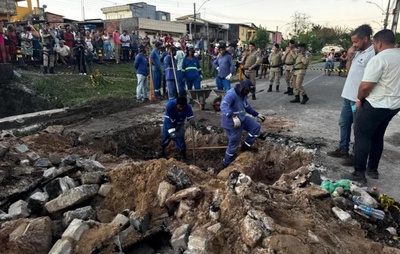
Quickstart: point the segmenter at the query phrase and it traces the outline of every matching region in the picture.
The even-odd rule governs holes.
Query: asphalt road
[[[351,171],[352,167],[345,167],[341,165],[342,159],[332,158],[326,155],[326,152],[337,148],[339,141],[339,130],[338,121],[340,113],[342,100],[341,93],[346,79],[334,73],[330,76],[324,74],[324,71],[314,70],[308,70],[305,77],[303,85],[310,99],[305,105],[288,102],[295,97],[283,94],[286,89],[286,84],[285,79],[281,78],[280,92],[275,92],[275,85],[272,92],[267,92],[269,81],[266,79],[257,79],[257,91],[264,90],[257,94],[257,101],[250,100],[252,106],[268,118],[279,119],[293,123],[291,131],[285,134],[296,137],[311,138],[321,137],[326,140],[327,146],[321,148],[317,159],[324,165],[324,171],[322,175],[333,180],[340,180],[340,173],[346,171]],[[368,178],[368,187],[377,186],[382,193],[386,193],[398,201],[400,200],[400,166],[400,117],[398,114],[391,122],[386,132],[385,139],[385,146],[380,165],[379,164],[380,179],[376,180]],[[323,68],[323,62],[309,67]],[[354,141],[354,137],[352,133],[352,142]]]

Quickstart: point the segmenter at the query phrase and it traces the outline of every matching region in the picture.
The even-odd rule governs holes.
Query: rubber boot
[[[256,97],[254,92],[252,95],[252,100],[256,100]]]
[[[46,66],[44,67],[43,68],[43,74],[47,74],[48,72],[48,67]]]
[[[186,148],[182,148],[184,149],[181,149],[179,153],[180,159],[180,160],[184,160],[183,161],[187,159],[186,156]]]
[[[287,91],[284,92],[284,94],[289,94],[290,90],[290,86],[289,88],[288,86]]]
[[[161,146],[161,148],[159,152],[157,153],[157,157],[160,158],[165,158],[166,156],[166,148],[165,146]]]
[[[268,88],[267,92],[272,92],[272,85],[269,85],[269,90]]]
[[[50,67],[49,72],[51,74],[55,74],[54,69],[54,67]]]
[[[279,85],[277,85],[276,88],[276,92],[279,92]]]
[[[305,94],[304,94],[302,99],[301,104],[305,104],[309,99],[307,95]]]
[[[289,88],[289,93],[288,94],[289,96],[294,95],[293,90],[293,88]]]
[[[290,101],[290,103],[300,103],[300,96],[299,95],[295,95],[295,99]]]

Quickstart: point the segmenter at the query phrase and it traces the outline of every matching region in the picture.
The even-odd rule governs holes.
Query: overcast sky
[[[369,3],[365,0],[252,0],[182,0],[178,1],[170,0],[151,0],[143,2],[156,6],[158,10],[170,12],[173,20],[177,17],[194,13],[193,3],[196,2],[196,8],[201,14],[202,18],[217,22],[232,22],[236,23],[245,22],[251,22],[258,26],[261,25],[269,30],[277,30],[285,32],[295,12],[305,13],[310,16],[310,21],[321,25],[334,27],[335,26],[354,28],[362,24],[367,23],[371,25],[375,32],[383,28],[383,22],[384,16],[380,8],[386,11],[387,5],[389,0],[370,0],[377,5]],[[59,14],[71,19],[82,20],[82,2],[84,7],[86,19],[97,18],[105,18],[100,8],[139,2],[141,1],[111,0],[40,0],[40,5],[47,5],[47,11]],[[390,16],[388,29],[391,29],[391,16]],[[202,4],[202,8],[198,10]],[[33,0],[34,4],[37,2]]]

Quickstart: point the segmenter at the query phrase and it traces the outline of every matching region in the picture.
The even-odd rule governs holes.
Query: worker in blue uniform
[[[173,100],[169,100],[166,107],[162,132],[161,142],[161,157],[166,157],[166,148],[171,141],[174,141],[178,150],[179,150],[179,154],[182,159],[186,159],[186,146],[184,136],[185,138],[185,120],[194,127],[198,126],[194,118],[192,108],[187,102],[187,98],[183,96]]]
[[[174,47],[170,47],[169,52],[169,54],[165,56],[164,61],[164,70],[168,92],[168,100],[172,100],[177,98],[177,69],[176,70],[177,64],[177,60],[174,58],[176,54],[176,48]]]
[[[247,95],[250,93],[254,94],[254,86],[251,81],[252,80],[247,79],[242,81],[229,90],[226,93],[221,103],[222,121],[222,126],[225,130],[228,138],[228,145],[223,162],[223,166],[226,167],[233,162],[236,156],[236,152],[239,145],[243,130],[247,131],[247,135],[241,146],[241,151],[246,151],[257,152],[257,149],[252,146],[260,134],[260,124],[256,119],[256,118],[262,122],[265,122],[265,117],[252,108],[247,99]],[[246,116],[247,113],[254,117]]]
[[[162,99],[161,90],[162,73],[160,55],[160,51],[162,43],[158,41],[154,44],[154,48],[150,54],[152,66],[152,76],[155,93],[155,95],[159,98],[157,99]]]
[[[194,54],[194,50],[193,46],[188,46],[187,49],[187,53],[184,59],[183,58],[182,68],[182,72],[184,80],[186,80],[187,88],[188,90],[192,90],[193,86],[195,90],[197,90],[201,89],[202,71],[199,60],[198,59]]]

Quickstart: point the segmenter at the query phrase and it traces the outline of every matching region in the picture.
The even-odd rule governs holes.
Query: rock
[[[320,242],[319,238],[315,233],[310,230],[308,230],[308,242],[312,244],[315,244]]]
[[[179,253],[181,253],[187,249],[188,247],[188,239],[190,232],[190,226],[189,224],[185,224],[179,227],[180,228],[175,229],[172,235],[170,242],[173,249]]]
[[[353,210],[354,206],[354,203],[346,198],[344,197],[336,197],[331,200],[333,200],[333,204],[338,207],[342,209],[343,210]]]
[[[303,243],[301,239],[298,238],[291,235],[273,235],[275,236],[270,236],[263,239],[262,244],[262,246],[270,251],[270,253],[283,253],[287,254],[310,253],[314,253],[307,244]],[[281,251],[284,250],[284,252]]]
[[[222,228],[221,223],[217,223],[213,225],[208,227],[207,230],[208,231],[214,234],[218,234],[217,233],[221,228],[221,226]]]
[[[3,145],[4,144],[0,144],[0,157],[2,157],[8,152],[9,148],[8,147]]]
[[[260,223],[253,219],[248,215],[247,215],[243,221],[242,224],[240,232],[241,234],[241,238],[246,244],[252,248],[256,246],[258,242],[261,238],[263,234]]]
[[[252,179],[248,176],[242,173],[240,173],[235,184],[235,188],[234,188],[236,193],[239,194],[243,193],[250,187],[252,183]]]
[[[30,165],[30,161],[27,159],[22,160],[20,161],[20,165],[25,167]]]
[[[6,222],[3,223],[0,232],[0,253],[48,253],[51,248],[52,244],[51,225],[51,219],[48,217],[39,217],[41,218],[29,219],[22,219]]]
[[[71,254],[72,252],[73,251],[71,242],[65,239],[61,239],[57,241],[49,252],[48,254]]]
[[[81,177],[82,184],[100,184],[104,175],[104,173],[99,171],[94,171],[96,172],[88,172],[84,173]]]
[[[36,160],[34,164],[32,164],[36,167],[50,168],[52,165],[50,161],[46,158],[41,158],[37,160]]]
[[[201,198],[203,193],[200,188],[196,187],[192,187],[190,188],[181,190],[172,195],[171,197],[166,200],[166,204],[168,208],[173,208],[175,203],[177,203],[184,199],[196,199]]]
[[[30,152],[29,152],[25,155],[27,155],[27,157],[32,164],[34,164],[34,162],[38,160],[40,157],[38,154],[32,151]]]
[[[28,198],[28,207],[31,211],[32,213],[39,214],[42,212],[45,204],[48,200],[49,199],[49,195],[45,192],[36,192]]]
[[[120,214],[117,214],[117,215],[113,220],[111,223],[117,225],[120,229],[124,228],[129,224],[130,220],[129,218],[124,215]]]
[[[8,213],[10,215],[14,218],[25,218],[29,216],[30,214],[28,207],[28,203],[22,200],[20,200],[10,205]]]
[[[63,214],[63,221],[62,219],[63,224],[65,227],[69,225],[73,219],[78,219],[82,220],[95,219],[95,210],[90,206],[86,206],[77,209],[73,211],[68,211]]]
[[[105,169],[105,167],[99,162],[94,160],[90,160],[80,159],[76,161],[76,166],[80,168],[84,168],[84,170],[89,171],[104,171]]]
[[[147,230],[149,226],[151,218],[149,214],[141,214],[138,212],[131,212],[129,215],[129,220],[131,225],[138,231],[142,233],[145,233]]]
[[[48,179],[52,178],[56,176],[57,176],[57,169],[55,167],[51,167],[51,168],[45,170],[43,174],[43,178],[44,177]]]
[[[25,144],[21,144],[23,145],[19,145],[15,147],[14,146],[14,150],[18,153],[23,154],[21,153],[25,153],[30,150],[29,149]]]
[[[220,217],[221,211],[220,207],[215,205],[211,205],[209,209],[209,215],[211,219],[215,221],[219,219]]]
[[[176,187],[173,185],[165,181],[164,181],[159,184],[158,192],[157,190],[157,195],[159,202],[160,207],[163,207],[165,203],[165,201],[175,193]]]
[[[352,218],[350,214],[342,210],[341,208],[337,207],[332,207],[332,210],[336,217],[341,220],[341,221],[346,222],[350,221]]]
[[[100,188],[98,193],[100,196],[107,197],[110,192],[111,191],[113,186],[111,185],[113,184],[106,183],[104,184],[102,184]]]
[[[187,251],[184,252],[186,253],[206,254],[210,253],[209,248],[209,241],[208,236],[206,231],[202,229],[198,229],[195,231],[189,236],[188,247]]]
[[[75,187],[75,183],[72,178],[68,177],[70,176],[66,176],[64,177],[55,179],[49,182],[45,187],[46,192],[49,194],[49,199],[51,200],[57,197],[61,194]]]
[[[184,170],[176,166],[174,166],[168,170],[167,176],[170,182],[174,185],[175,185],[177,190],[180,190],[188,188],[193,184],[191,180]]]
[[[57,198],[48,202],[47,202],[45,206],[48,212],[52,213],[66,208],[72,206],[80,204],[85,201],[91,198],[97,194],[99,187],[98,185],[83,185],[78,187],[71,189],[57,197]]]
[[[72,239],[76,241],[78,241],[82,235],[89,227],[85,222],[79,219],[74,219],[67,228],[62,235],[62,238],[67,239]]]
[[[81,158],[77,155],[70,155],[68,156],[62,160],[62,164],[67,165],[75,165],[76,161],[80,159]]]
[[[0,210],[0,222],[11,220],[12,220],[12,216]]]
[[[56,154],[50,154],[48,158],[52,165],[53,165],[57,166],[61,164],[62,159],[60,155]]]
[[[53,239],[60,239],[66,228],[63,224],[62,220],[53,220],[51,225],[52,231]]]
[[[194,201],[192,200],[182,200],[179,204],[178,208],[176,212],[176,217],[180,219],[182,219],[185,214],[192,209],[194,205]]]
[[[384,246],[382,250],[381,254],[400,254],[400,250],[397,248],[390,247],[386,246]]]

